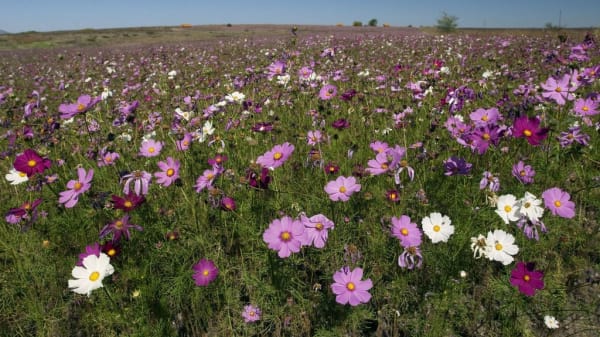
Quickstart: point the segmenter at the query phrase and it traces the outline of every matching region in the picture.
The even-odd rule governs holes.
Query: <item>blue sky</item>
[[[0,0],[0,28],[9,32],[69,30],[88,28],[105,28],[151,26],[169,26],[189,23],[197,25],[208,24],[318,24],[333,25],[337,23],[351,25],[353,21],[361,21],[365,24],[374,17],[380,24],[387,23],[396,26],[421,26],[434,25],[443,11],[459,17],[459,27],[543,27],[548,21],[558,26],[559,22],[566,27],[583,27],[600,26],[600,0],[572,0],[568,1],[552,0],[444,0],[354,0],[338,1],[316,0],[297,0],[293,1],[257,0],[252,1],[232,0],[205,1],[199,0],[45,0]]]

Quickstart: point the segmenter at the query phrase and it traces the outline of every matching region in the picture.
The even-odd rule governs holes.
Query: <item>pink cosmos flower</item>
[[[405,248],[412,247],[417,247],[421,245],[422,239],[422,234],[416,223],[412,222],[409,216],[403,215],[400,218],[394,217],[391,218],[392,226],[392,235],[400,240],[400,244]]]
[[[313,146],[321,142],[322,140],[322,133],[318,130],[312,130],[307,132],[307,144]]]
[[[512,167],[512,175],[523,184],[529,184],[533,183],[535,174],[536,173],[534,169],[529,165],[525,165],[524,161],[520,161]]]
[[[331,286],[332,291],[336,296],[336,302],[343,305],[348,304],[352,306],[356,306],[362,303],[367,303],[371,298],[371,294],[368,292],[373,286],[371,279],[361,280],[363,276],[363,268],[355,268],[351,272],[347,266],[342,268],[333,275],[334,282]]]
[[[134,190],[137,195],[146,195],[148,192],[149,185],[151,181],[152,175],[145,171],[140,170],[136,170],[129,174],[124,175],[121,179],[121,183],[125,180],[124,185],[123,194],[129,194],[130,190],[130,185],[133,181],[134,185]]]
[[[582,116],[591,116],[600,113],[599,108],[599,102],[592,99],[588,97],[589,98],[581,98],[576,100],[574,104],[573,110],[577,115]]]
[[[304,237],[305,227],[299,220],[295,220],[288,216],[286,216],[280,219],[276,219],[272,221],[268,229],[263,234],[263,240],[267,243],[269,248],[278,252],[278,256],[281,258],[287,258],[293,253],[298,253],[305,239]]]
[[[275,145],[271,150],[260,156],[258,158],[255,162],[266,168],[272,169],[276,168],[280,166],[290,157],[293,152],[295,148],[292,144],[286,142],[279,145]]]
[[[570,82],[571,76],[565,74],[561,79],[557,79],[553,77],[548,78],[548,79],[545,83],[539,84],[545,91],[541,94],[544,98],[553,100],[559,105],[564,105],[568,99],[569,101],[574,99]]]
[[[497,121],[501,118],[501,116],[497,108],[493,108],[487,109],[479,108],[470,114],[469,116],[471,120],[477,126],[495,125]]]
[[[193,271],[194,271],[193,278],[197,286],[207,286],[217,278],[219,271],[213,261],[206,259],[202,259],[192,267]]]
[[[98,167],[101,167],[110,165],[114,165],[116,160],[121,157],[118,153],[109,151],[105,146],[99,153],[98,156],[97,163]]]
[[[300,220],[305,228],[305,245],[313,245],[317,248],[322,248],[324,247],[328,237],[328,230],[333,229],[334,227],[334,222],[329,219],[325,216],[321,214],[315,215],[309,218],[304,213],[300,213]]]
[[[365,169],[369,174],[374,175],[380,175],[388,172],[390,168],[390,164],[388,160],[388,156],[386,152],[382,152],[377,154],[375,159],[368,160],[368,165],[369,167]]]
[[[329,195],[329,198],[333,201],[348,201],[350,196],[354,193],[361,190],[361,185],[356,182],[356,178],[352,176],[349,177],[339,176],[336,180],[328,182],[324,189]]]
[[[545,128],[540,128],[540,121],[538,117],[530,117],[524,116],[520,117],[514,120],[512,135],[516,138],[525,137],[530,144],[535,146],[540,144],[547,136],[549,129]]]
[[[386,152],[390,147],[389,146],[386,142],[377,141],[373,141],[375,142],[370,143],[369,147],[377,154]]]
[[[163,142],[152,140],[154,139],[149,139],[144,141],[143,141],[140,148],[139,155],[145,157],[152,157],[157,156],[159,155],[161,151],[163,146]]]
[[[169,186],[179,178],[179,174],[180,162],[176,160],[171,157],[167,157],[165,161],[159,161],[157,164],[162,171],[153,173],[155,178],[156,178],[156,182],[161,185],[165,187]]]
[[[59,203],[63,204],[67,208],[71,208],[75,206],[78,201],[78,197],[86,191],[91,187],[91,181],[93,177],[94,173],[94,169],[90,169],[87,173],[84,168],[78,168],[78,179],[69,181],[66,186],[68,189],[59,193]]]
[[[197,178],[196,183],[194,186],[196,190],[197,193],[199,193],[204,189],[212,186],[212,184],[215,178],[221,173],[221,169],[219,168],[214,168],[212,169],[208,169],[204,171],[202,175]]]
[[[337,95],[337,87],[334,85],[329,84],[324,86],[320,89],[319,96],[319,98],[323,100],[329,100],[333,98]]]
[[[244,323],[249,323],[254,322],[260,320],[262,311],[259,308],[252,305],[247,305],[245,306],[244,307],[244,311],[242,312],[242,316],[244,319]]]
[[[575,206],[574,202],[570,201],[570,197],[569,193],[561,190],[560,188],[555,187],[547,190],[542,193],[542,197],[544,201],[545,206],[551,211],[553,215],[557,215],[564,218],[573,218],[575,215]]]
[[[514,269],[512,270],[510,280],[511,285],[517,287],[520,292],[527,296],[533,296],[536,290],[544,288],[544,284],[543,279],[544,275],[542,271],[534,270],[534,263],[526,263],[519,261],[516,265]]]
[[[27,149],[21,154],[16,157],[13,163],[13,166],[17,171],[25,173],[27,177],[31,177],[36,173],[42,173],[47,169],[51,167],[51,161],[46,158],[42,158],[36,151],[31,149]]]
[[[81,95],[78,99],[76,103],[68,104],[61,104],[58,109],[61,114],[60,117],[63,119],[69,119],[73,117],[78,114],[86,112],[99,102],[102,100],[100,96],[93,98],[89,95]]]
[[[190,133],[186,133],[182,139],[177,141],[176,142],[176,149],[179,151],[184,151],[188,150],[192,142],[192,134]]]

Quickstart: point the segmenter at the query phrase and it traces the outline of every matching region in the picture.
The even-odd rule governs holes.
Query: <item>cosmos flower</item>
[[[97,165],[100,167],[111,165],[115,165],[116,160],[120,158],[120,156],[118,153],[110,151],[105,147],[98,153]]]
[[[539,85],[545,90],[541,93],[544,98],[553,100],[559,105],[565,105],[567,100],[573,100],[574,98],[570,81],[571,77],[566,73],[562,78],[558,79],[553,77],[548,78],[546,82]]]
[[[575,215],[575,206],[574,202],[570,201],[570,197],[569,193],[561,190],[560,188],[555,187],[547,190],[542,193],[542,197],[544,201],[545,206],[550,210],[552,214],[565,218],[573,218]]]
[[[78,171],[78,179],[69,181],[66,186],[67,190],[59,193],[59,203],[63,204],[67,208],[71,208],[75,206],[78,201],[78,197],[85,192],[91,187],[91,181],[93,177],[94,173],[94,169],[90,169],[87,173],[85,169],[80,167],[77,171]]]
[[[398,258],[398,263],[399,267],[404,268],[411,270],[415,268],[422,268],[423,258],[419,246],[412,246],[410,247],[405,247],[403,252]]]
[[[323,248],[328,238],[328,230],[334,229],[334,222],[329,219],[323,214],[319,214],[312,216],[309,218],[302,212],[299,217],[301,222],[305,228],[305,238],[304,245],[312,245],[317,248]]]
[[[37,173],[41,173],[50,168],[51,166],[51,161],[46,158],[42,158],[36,151],[31,149],[27,149],[21,154],[16,157],[13,163],[13,166],[17,171],[25,173],[29,177],[30,177]]]
[[[120,197],[116,195],[112,195],[111,200],[115,209],[119,209],[125,212],[129,212],[135,209],[145,202],[145,197],[142,195],[138,195],[134,192],[130,192],[123,197]]]
[[[349,177],[339,176],[336,180],[328,182],[324,189],[329,194],[329,198],[333,201],[348,201],[351,195],[356,192],[360,191],[361,185],[356,182],[356,178],[352,176]]]
[[[154,157],[159,155],[161,151],[163,146],[163,142],[152,140],[154,139],[148,139],[144,141],[143,141],[140,147],[139,154],[140,156],[147,157]]]
[[[90,255],[95,255],[99,257],[101,252],[101,248],[98,242],[95,242],[94,244],[86,246],[85,248],[85,252],[81,253],[78,257],[78,261],[75,266],[82,266],[83,268],[83,259]]]
[[[433,212],[428,216],[422,219],[422,225],[423,231],[430,239],[434,243],[443,242],[447,242],[449,238],[454,232],[454,226],[451,225],[451,221],[449,217],[437,212]]]
[[[518,212],[521,216],[525,216],[529,221],[534,222],[539,221],[542,216],[544,212],[544,208],[539,205],[543,202],[534,195],[529,192],[525,192],[525,194],[522,198],[518,200]]]
[[[193,277],[194,281],[197,286],[207,286],[215,280],[219,274],[219,270],[216,266],[213,261],[206,259],[200,259],[192,268],[194,272]]]
[[[271,150],[262,155],[257,158],[256,162],[262,166],[267,168],[272,169],[276,168],[280,166],[290,157],[293,152],[295,148],[292,144],[286,142],[279,145],[275,145]]]
[[[243,318],[245,323],[251,323],[260,320],[262,311],[259,308],[252,305],[246,305],[243,310],[242,315]]]
[[[329,100],[333,98],[337,95],[337,88],[335,85],[327,84],[322,87],[319,92],[319,98],[322,100]]]
[[[490,191],[495,192],[497,192],[500,188],[500,183],[499,178],[495,175],[488,171],[484,171],[483,176],[480,182],[480,189],[482,190],[488,187]]]
[[[391,218],[392,228],[392,235],[400,240],[400,244],[405,248],[412,247],[417,247],[421,245],[422,239],[422,234],[416,223],[412,222],[409,216],[403,215],[400,218],[394,217]]]
[[[536,146],[540,144],[547,136],[549,129],[547,128],[539,128],[540,122],[539,117],[531,117],[523,116],[515,119],[513,126],[512,133],[513,137],[518,138],[524,138],[532,145]]]
[[[22,172],[19,171],[14,168],[11,168],[8,174],[5,175],[5,179],[12,185],[16,185],[20,184],[29,180],[26,173]]]
[[[139,231],[143,231],[143,227],[129,222],[130,216],[126,215],[121,218],[114,221],[106,225],[100,232],[99,237],[102,238],[112,233],[112,241],[119,241],[121,238],[121,236],[124,236],[126,240],[130,240],[131,235],[129,229],[131,228],[135,229]]]
[[[343,305],[348,304],[352,306],[356,306],[362,303],[367,303],[371,299],[371,295],[368,291],[372,288],[373,284],[371,279],[362,280],[363,274],[363,268],[356,268],[350,271],[349,267],[343,267],[333,275],[333,280],[336,282],[331,285],[332,292],[336,295],[336,302]]]
[[[63,104],[59,105],[58,110],[61,114],[60,117],[63,119],[69,119],[73,117],[78,114],[84,113],[94,107],[97,103],[101,101],[101,96],[93,98],[89,95],[82,95],[78,98],[76,103],[68,104]]]
[[[71,274],[74,279],[68,280],[68,287],[76,293],[89,296],[93,290],[103,287],[102,281],[105,277],[114,273],[114,268],[110,263],[110,259],[105,253],[100,253],[99,256],[92,254],[84,258],[82,262],[82,266],[75,266]]]
[[[304,237],[305,227],[299,220],[295,220],[288,216],[284,216],[283,218],[273,220],[267,229],[263,234],[263,241],[268,244],[269,248],[278,252],[278,256],[281,258],[287,258],[293,253],[298,253],[305,239]]]
[[[207,188],[211,187],[214,180],[214,179],[220,175],[222,170],[219,168],[214,168],[212,169],[208,169],[204,171],[202,175],[197,178],[196,183],[194,186],[197,193],[199,193],[206,188]]]
[[[145,171],[140,170],[136,170],[129,174],[124,175],[121,179],[122,184],[124,180],[124,186],[123,193],[127,195],[130,191],[130,185],[133,181],[134,185],[134,190],[137,195],[146,195],[148,192],[149,184],[151,183],[152,175]]]
[[[544,317],[544,323],[548,329],[558,329],[559,327],[559,323],[557,319],[554,316],[546,315]]]
[[[386,152],[382,152],[377,154],[375,159],[368,160],[368,165],[369,167],[365,170],[371,175],[380,175],[385,173],[389,171],[390,167],[390,163],[388,161],[388,156]]]
[[[444,161],[444,168],[446,176],[450,176],[459,174],[462,175],[466,175],[470,173],[473,164],[466,162],[465,159],[453,156],[448,159]]]
[[[179,178],[179,174],[180,162],[176,160],[171,157],[167,157],[165,161],[159,161],[157,164],[161,171],[153,173],[155,178],[156,178],[156,182],[161,185],[165,187],[169,186]]]
[[[517,287],[520,292],[527,296],[533,296],[536,290],[544,289],[544,283],[543,281],[544,273],[538,270],[534,270],[534,263],[527,263],[519,261],[514,268],[511,273],[510,280],[511,285]]]
[[[497,261],[501,262],[504,265],[508,265],[514,261],[513,255],[517,254],[519,250],[518,246],[514,244],[515,240],[514,236],[502,230],[495,230],[492,232],[488,232],[486,240],[487,247],[486,249],[487,255],[490,260]]]
[[[515,196],[510,194],[506,194],[498,197],[497,204],[497,208],[495,212],[501,217],[505,224],[509,224],[511,222],[517,221],[519,218],[518,213],[519,215],[519,206],[517,200]]]
[[[533,183],[535,174],[535,170],[529,165],[525,165],[524,161],[520,161],[512,167],[512,175],[523,184],[529,184]]]
[[[575,100],[573,110],[577,116],[591,116],[600,113],[599,108],[600,103],[598,101],[588,97],[589,98],[580,98]]]
[[[237,208],[237,206],[234,199],[233,198],[228,196],[224,196],[221,200],[220,205],[221,203],[221,208],[226,211],[235,211]]]
[[[561,132],[560,136],[558,137],[559,143],[563,148],[568,146],[574,143],[578,143],[583,146],[587,146],[590,139],[589,135],[581,131],[581,127],[577,126],[569,128],[568,132]]]
[[[307,144],[311,146],[313,146],[318,144],[321,142],[323,138],[322,133],[318,130],[310,130],[312,131],[308,131],[306,139],[307,139]]]

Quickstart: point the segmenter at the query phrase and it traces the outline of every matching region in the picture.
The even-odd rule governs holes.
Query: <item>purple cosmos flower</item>
[[[405,248],[412,247],[417,247],[421,245],[422,239],[422,234],[416,223],[412,222],[409,216],[403,215],[400,218],[394,217],[391,218],[392,225],[392,235],[400,240],[400,244]]]
[[[230,211],[235,211],[237,207],[237,206],[234,199],[230,197],[226,196],[224,196],[221,200],[221,207],[223,210]]]
[[[121,238],[121,236],[124,236],[126,240],[130,240],[130,235],[129,229],[131,228],[135,229],[139,231],[143,231],[143,227],[129,222],[130,216],[126,215],[121,218],[114,221],[106,225],[100,232],[99,237],[102,238],[112,233],[112,241],[119,241]]]
[[[305,240],[304,245],[313,245],[317,248],[322,248],[324,247],[328,237],[328,230],[333,229],[334,225],[333,221],[332,221],[322,214],[318,214],[313,216],[309,218],[304,213],[300,213],[300,222],[304,225],[305,229]]]
[[[272,63],[267,67],[268,74],[267,72],[267,75],[269,80],[270,80],[275,76],[284,74],[286,70],[286,63],[282,61],[276,61]]]
[[[574,98],[570,81],[572,77],[565,73],[561,79],[557,79],[553,77],[548,78],[546,82],[539,85],[545,90],[542,94],[544,98],[553,100],[559,105],[565,105],[567,100],[573,100]]]
[[[255,132],[268,132],[273,130],[273,127],[272,123],[268,122],[259,122],[252,127],[251,130]]]
[[[61,104],[58,109],[61,114],[60,117],[63,119],[69,119],[73,117],[78,114],[86,112],[99,102],[102,100],[100,96],[93,98],[89,95],[81,95],[78,99],[76,103],[70,104]]]
[[[581,98],[576,100],[574,104],[573,111],[579,116],[591,116],[600,113],[599,108],[600,103],[598,101],[594,100],[590,97],[586,98]]]
[[[75,264],[78,266],[83,266],[83,259],[88,256],[91,255],[95,255],[99,257],[101,252],[101,248],[98,242],[95,242],[94,244],[86,246],[85,248],[85,252],[81,253],[78,257],[78,262]]]
[[[147,195],[148,191],[149,184],[151,183],[152,175],[145,171],[140,170],[136,170],[131,173],[125,175],[120,179],[122,184],[124,180],[124,185],[123,194],[129,194],[130,190],[130,185],[133,181],[134,185],[134,190],[137,195]]]
[[[497,108],[486,109],[480,108],[470,114],[469,116],[471,120],[476,126],[480,127],[488,125],[494,125],[502,118]]]
[[[259,308],[252,305],[246,305],[243,310],[242,315],[243,318],[245,323],[251,323],[260,320],[262,311]]]
[[[17,171],[25,173],[27,177],[31,177],[36,173],[41,173],[50,168],[51,166],[51,161],[46,158],[42,158],[36,151],[31,149],[27,149],[21,154],[16,157],[13,163],[13,166]]]
[[[483,176],[483,177],[480,182],[480,190],[484,190],[487,186],[491,192],[495,192],[499,191],[500,187],[500,182],[498,176],[494,175],[490,172],[488,171],[484,171]]]
[[[261,169],[260,178],[254,170],[250,169],[247,170],[246,177],[249,185],[254,188],[263,189],[268,189],[268,185],[269,185],[271,181],[271,177],[269,175],[269,169],[263,167]]]
[[[546,233],[547,229],[544,223],[540,220],[533,220],[529,219],[525,216],[522,216],[516,224],[518,228],[522,229],[525,235],[529,239],[534,239],[539,242],[539,232]],[[539,227],[539,231],[538,230]]]
[[[339,166],[336,164],[332,162],[328,162],[324,167],[324,170],[326,174],[337,174],[339,171]]]
[[[470,173],[473,164],[468,163],[465,159],[452,156],[444,162],[444,168],[446,176],[450,176],[459,174],[462,175],[466,175]]]
[[[570,127],[568,132],[562,132],[558,138],[560,144],[563,148],[568,146],[576,142],[583,146],[587,146],[590,139],[589,135],[582,132],[580,126]]]
[[[323,100],[329,100],[333,98],[337,95],[337,88],[335,85],[327,84],[322,87],[319,92],[319,98]]]
[[[177,141],[176,142],[176,149],[179,151],[184,151],[188,150],[192,142],[192,134],[190,133],[186,133],[182,139]]]
[[[575,206],[574,202],[570,201],[570,197],[569,193],[561,190],[560,188],[555,187],[547,190],[542,193],[542,197],[544,201],[545,206],[551,211],[553,215],[557,215],[564,218],[573,218],[575,215]]]
[[[145,197],[136,194],[131,192],[122,197],[116,195],[112,195],[111,200],[113,204],[114,209],[119,209],[125,212],[129,212],[135,209],[145,201]]]
[[[193,278],[197,286],[207,286],[217,278],[219,271],[213,261],[206,259],[202,259],[192,267],[193,271],[194,271]]]
[[[273,220],[266,231],[263,234],[263,240],[267,243],[269,248],[278,252],[278,256],[281,258],[287,258],[293,253],[298,253],[305,239],[304,237],[305,227],[299,220],[295,220],[288,216],[282,218]]]
[[[341,94],[340,98],[345,101],[350,101],[357,93],[357,91],[356,90],[351,88],[347,90]]]
[[[423,261],[423,257],[421,253],[420,248],[416,246],[410,247],[405,247],[403,253],[399,256],[398,260],[398,264],[401,268],[405,268],[411,270],[415,268],[421,268]]]
[[[205,170],[202,175],[197,178],[196,183],[194,186],[196,190],[197,193],[199,193],[204,189],[212,186],[213,180],[221,174],[222,169],[218,168],[214,168],[209,170]]]
[[[159,155],[161,151],[163,146],[163,142],[152,140],[154,139],[150,139],[143,141],[140,147],[139,154],[140,156],[147,157],[152,157],[157,156]]]
[[[343,305],[348,304],[352,306],[356,306],[360,304],[369,302],[371,295],[368,291],[372,288],[373,285],[371,279],[362,280],[363,274],[363,268],[355,268],[351,272],[347,266],[342,268],[333,275],[333,280],[336,282],[331,285],[332,292],[336,295],[336,302]]]
[[[332,127],[339,130],[341,129],[345,129],[350,127],[350,123],[345,119],[343,118],[341,118],[336,120],[332,123]]]
[[[23,220],[28,220],[27,223],[29,225],[33,223],[38,217],[38,212],[37,207],[41,204],[42,200],[40,197],[32,202],[25,202],[20,206],[16,208],[12,208],[6,213],[5,218],[6,221],[11,224],[17,224]]]
[[[463,135],[467,138],[467,142],[473,151],[477,150],[478,154],[482,155],[486,152],[490,145],[490,144],[497,145],[499,141],[500,136],[504,133],[504,130],[493,124],[477,127],[473,132]],[[460,138],[456,140],[460,142]]]
[[[312,146],[316,145],[322,141],[322,133],[318,130],[314,130],[312,131],[308,131],[307,136],[307,144]]]
[[[280,166],[290,157],[293,152],[295,148],[292,144],[286,142],[279,145],[275,145],[271,150],[262,155],[257,158],[256,162],[262,166],[267,168],[272,169],[276,168]]]
[[[97,163],[98,167],[101,167],[115,164],[115,162],[120,156],[118,153],[109,151],[105,146],[99,153],[98,156]]]
[[[157,164],[162,171],[153,173],[155,178],[156,178],[156,182],[161,185],[165,187],[169,186],[179,178],[179,174],[180,162],[176,160],[171,157],[167,157],[165,161],[159,161]]]
[[[517,287],[520,292],[527,296],[533,296],[536,290],[543,289],[544,285],[543,279],[544,275],[542,271],[534,270],[534,263],[526,263],[519,261],[511,272],[510,282],[513,286]]]
[[[390,167],[390,163],[388,161],[388,157],[387,153],[383,152],[377,154],[375,159],[368,160],[368,165],[369,167],[365,170],[371,175],[380,175],[385,173],[389,171]]]
[[[512,133],[513,137],[518,138],[525,137],[530,144],[535,146],[540,144],[547,136],[549,129],[547,128],[539,128],[540,122],[539,117],[531,117],[523,116],[516,119],[513,124],[513,128]]]
[[[523,184],[529,184],[533,183],[535,174],[535,170],[529,165],[525,165],[524,161],[520,161],[515,165],[513,166],[512,171],[512,175]]]
[[[400,194],[398,190],[394,189],[386,191],[385,196],[388,201],[395,203],[400,201]]]
[[[86,191],[91,187],[91,181],[93,177],[94,173],[94,169],[90,169],[87,173],[84,168],[78,168],[78,179],[69,181],[66,186],[69,189],[59,193],[59,203],[63,204],[67,208],[71,208],[75,206],[78,201],[78,197]]]
[[[369,147],[377,154],[386,152],[390,147],[389,146],[386,142],[377,141],[373,141],[375,142],[370,143]]]
[[[356,178],[352,176],[349,177],[339,176],[336,180],[328,182],[324,189],[329,195],[329,198],[333,201],[348,201],[350,196],[355,192],[360,191],[361,185],[356,182]]]
[[[223,154],[216,154],[214,158],[210,158],[207,160],[208,164],[212,166],[215,169],[222,169],[223,165],[228,159],[229,158],[225,155]]]

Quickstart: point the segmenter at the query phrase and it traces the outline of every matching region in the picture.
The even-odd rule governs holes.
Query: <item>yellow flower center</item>
[[[335,172],[335,167],[334,166],[330,166],[329,169],[330,172]]]
[[[408,162],[405,160],[401,160],[400,162],[400,166],[402,167],[406,167],[408,166]]]
[[[487,115],[483,115],[485,116],[482,116],[481,120],[485,122],[486,121],[488,120],[488,116]]]
[[[208,277],[210,273],[209,270],[205,269],[204,271],[203,269],[202,275],[206,277],[207,275]]]
[[[352,282],[348,282],[346,286],[347,289],[351,291],[353,291],[355,288],[355,284]]]
[[[523,131],[523,134],[527,137],[528,137],[532,136],[532,132],[529,130],[527,129]]]
[[[396,200],[398,196],[396,193],[390,193],[389,195],[389,199],[392,200]]]
[[[487,141],[488,140],[492,137],[487,133],[484,133],[482,136],[483,139]]]
[[[175,173],[175,171],[171,168],[170,168],[166,171],[166,175],[169,177],[173,176]]]
[[[381,169],[388,169],[388,167],[389,167],[387,163],[382,163],[381,165]]]
[[[409,232],[406,228],[402,228],[402,230],[400,231],[403,236],[407,236],[409,233]]]
[[[557,207],[559,207],[563,204],[558,200],[557,199],[554,203],[554,205]]]
[[[26,173],[22,172],[18,172],[18,175],[22,178],[26,176]]]
[[[109,155],[105,156],[105,161],[109,163],[112,162],[112,157]]]
[[[97,281],[99,279],[100,275],[100,273],[96,271],[92,272],[89,276],[89,280],[93,282]]]
[[[254,317],[255,315],[255,311],[250,311],[249,314],[249,316]]]
[[[124,206],[127,208],[131,208],[133,205],[133,203],[131,201],[127,200],[124,202]]]
[[[560,87],[556,87],[555,89],[555,93],[556,92],[560,93],[562,90],[562,88]]]
[[[206,177],[208,180],[212,180],[214,178],[214,174],[210,173],[209,172],[206,176]]]
[[[118,229],[122,229],[123,227],[123,222],[121,220],[117,220],[115,223],[115,227]]]
[[[495,244],[495,248],[497,251],[501,251],[503,248],[502,244],[498,243]]]
[[[275,154],[274,152],[273,159],[278,160],[282,158],[283,154],[280,152],[276,152]]]
[[[107,255],[111,257],[115,256],[117,252],[116,251],[114,248],[112,248],[107,251]]]
[[[77,109],[80,113],[81,112],[85,109],[85,105],[80,103],[77,105]]]
[[[530,281],[530,276],[528,275],[524,275],[523,280],[527,282]]]
[[[522,175],[522,177],[526,176],[526,174],[525,170],[521,170],[519,173],[521,177]]]
[[[339,189],[340,194],[341,193],[345,193],[347,189],[346,190],[345,186],[341,186]]]
[[[287,242],[291,240],[291,236],[290,232],[286,231],[285,231],[281,233],[280,238],[282,241]]]
[[[150,153],[154,153],[155,152],[155,148],[154,147],[150,147],[149,149],[148,147],[148,152]]]
[[[523,205],[525,208],[529,208],[531,205],[531,203],[529,202],[525,202],[525,204]]]
[[[315,226],[316,229],[320,231],[324,228],[324,227],[322,223],[317,223]]]
[[[439,232],[441,229],[442,228],[438,225],[434,225],[433,227],[433,231],[435,232]]]
[[[30,167],[35,167],[37,164],[38,163],[34,160],[32,159],[28,161],[27,164]]]
[[[505,207],[504,205],[504,209],[506,213],[507,213],[511,212],[512,208],[510,205],[506,205]]]
[[[584,106],[583,105],[582,110],[586,112],[589,111],[589,107],[588,106]]]
[[[74,185],[74,189],[77,191],[81,189],[82,185],[78,180]]]

